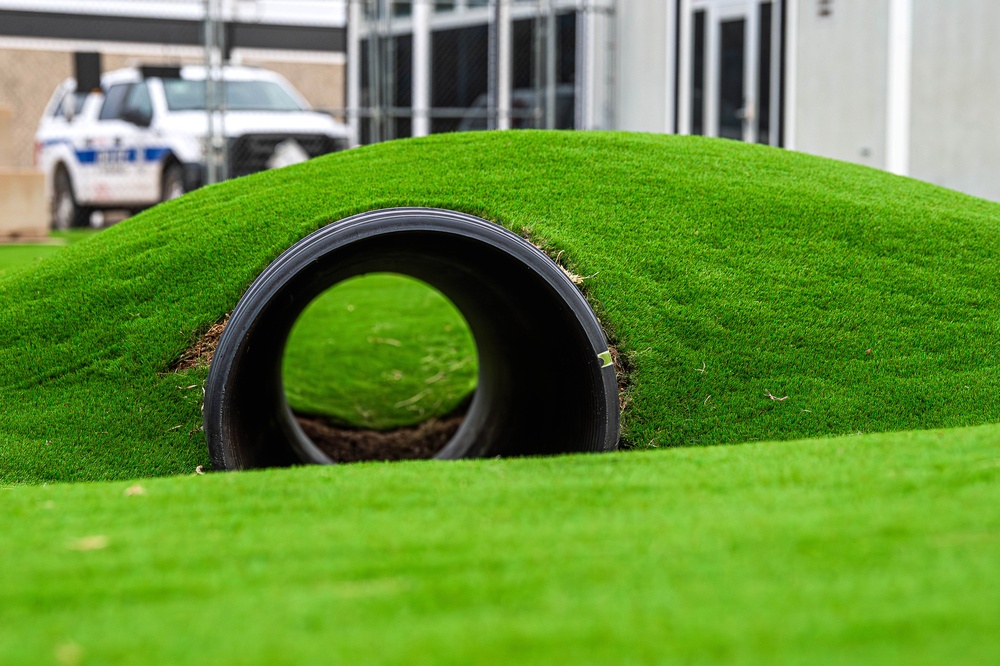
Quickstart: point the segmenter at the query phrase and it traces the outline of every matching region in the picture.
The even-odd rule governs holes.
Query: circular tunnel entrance
[[[618,386],[603,330],[582,294],[554,262],[529,243],[498,225],[469,215],[445,210],[408,208],[363,213],[325,227],[296,243],[278,258],[251,285],[232,314],[213,359],[206,388],[205,427],[213,467],[219,470],[333,462],[301,429],[287,403],[282,382],[282,362],[286,341],[299,315],[314,298],[329,287],[354,276],[383,271],[408,275],[432,285],[454,303],[469,324],[480,360],[477,389],[460,428],[434,457],[442,459],[547,454],[613,450],[619,441]]]

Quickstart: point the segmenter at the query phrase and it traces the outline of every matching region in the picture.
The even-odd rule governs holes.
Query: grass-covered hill
[[[394,206],[432,206],[476,213],[528,236],[584,277],[588,297],[631,367],[623,436],[632,447],[709,444],[1000,422],[1000,261],[1000,206],[878,171],[775,149],[718,140],[611,133],[507,133],[445,135],[377,145],[210,187],[161,205],[26,270],[5,272],[0,282],[0,483],[125,478],[184,472],[207,462],[199,408],[205,369],[170,374],[169,366],[198,336],[231,309],[256,275],[287,246],[326,223],[363,211]]]

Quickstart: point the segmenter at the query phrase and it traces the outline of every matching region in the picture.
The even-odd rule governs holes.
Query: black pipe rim
[[[583,295],[561,268],[539,249],[501,226],[472,215],[434,208],[400,208],[368,211],[325,226],[289,247],[253,281],[232,313],[212,361],[206,386],[204,421],[210,457],[215,470],[333,462],[299,428],[284,397],[280,366],[288,333],[302,310],[322,291],[345,279],[370,272],[396,272],[423,280],[452,300],[470,325],[480,356],[479,384],[462,427],[435,457],[445,459],[502,455],[553,454],[617,449],[620,421],[617,380],[603,328]]]

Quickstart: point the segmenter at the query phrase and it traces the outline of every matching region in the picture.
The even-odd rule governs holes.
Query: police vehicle
[[[207,140],[210,122],[216,125],[228,151],[229,178],[297,162],[344,148],[348,138],[347,128],[325,113],[310,110],[304,98],[280,75],[260,68],[228,66],[222,69],[221,85],[224,110],[210,119],[206,107],[206,69],[198,66],[172,67],[143,66],[104,73],[95,90],[77,90],[76,79],[68,79],[56,89],[45,111],[35,138],[35,165],[46,174],[53,229],[88,225],[94,211],[113,209],[140,210],[198,187],[205,183]]]

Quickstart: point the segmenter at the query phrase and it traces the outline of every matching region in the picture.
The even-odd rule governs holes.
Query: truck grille
[[[276,135],[257,134],[241,136],[229,142],[229,177],[238,177],[265,170],[268,162],[278,144],[289,139],[294,139],[311,158],[344,148],[339,140],[323,135],[310,134],[298,135]]]

